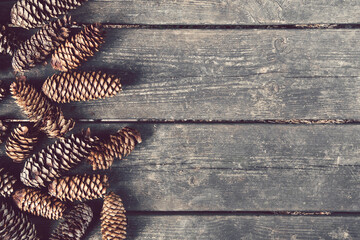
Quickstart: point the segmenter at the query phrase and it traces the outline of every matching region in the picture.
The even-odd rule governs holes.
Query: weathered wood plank
[[[173,1],[167,1],[157,0],[153,1],[143,0],[91,0],[76,10],[71,12],[75,19],[82,23],[90,23],[96,21],[108,23],[143,24],[179,24],[192,25],[199,24],[203,25],[216,24],[282,24],[330,23],[358,23],[358,16],[360,13],[360,3],[357,1],[344,1],[332,0],[326,1],[278,0],[261,0],[239,1],[229,0],[225,1],[219,0]],[[0,20],[4,21],[8,20],[11,7],[16,1],[1,1],[0,6],[1,11]]]
[[[129,239],[158,239],[160,240],[177,239],[247,239],[251,240],[272,239],[360,239],[359,229],[360,225],[359,217],[299,217],[277,216],[231,216],[207,215],[193,216],[189,215],[181,216],[158,216],[141,215],[137,216],[129,216],[129,228],[128,233]],[[101,238],[99,225],[86,236],[86,240],[97,240]]]
[[[128,210],[140,211],[284,211],[288,210],[313,211],[359,211],[360,189],[359,181],[360,177],[360,125],[273,125],[257,124],[253,125],[223,124],[138,124],[134,126],[142,132],[144,141],[125,161],[116,161],[109,173],[111,189],[122,196]],[[95,124],[85,125],[77,124],[77,130],[91,125],[95,133],[110,133],[124,126],[123,124]],[[76,170],[80,172],[91,172],[90,168],[86,165]],[[3,162],[8,162],[7,157]]]
[[[360,43],[360,30],[354,30],[179,30],[127,30],[113,29],[108,31],[107,42],[96,56],[84,65],[82,69],[93,70],[99,69],[124,76],[124,92],[116,97],[104,100],[63,105],[64,111],[75,118],[106,119],[189,119],[212,120],[294,119],[327,119],[331,118],[360,119],[360,106],[357,101],[360,97],[360,52],[356,50]],[[7,100],[1,105],[0,116],[4,118],[24,118],[11,100]],[[54,72],[49,67],[33,69],[30,73],[41,81]],[[4,65],[0,77],[9,81],[13,79],[10,65]]]

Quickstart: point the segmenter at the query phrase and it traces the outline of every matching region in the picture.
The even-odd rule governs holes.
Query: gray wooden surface
[[[330,24],[355,23],[359,22],[358,14],[360,10],[360,3],[355,0],[344,1],[338,0],[316,1],[292,0],[198,0],[191,1],[185,0],[176,1],[172,0],[167,1],[159,0],[89,0],[83,7],[71,12],[76,20],[82,23],[90,23],[97,21],[108,23],[149,24],[212,25],[230,25],[239,24],[252,25],[275,24],[297,24],[320,23]],[[1,1],[0,6],[3,11],[10,11],[11,6],[16,1]],[[4,21],[8,19],[6,15],[2,15],[0,19]]]
[[[78,121],[73,133],[89,126],[95,135],[106,135],[128,125],[140,130],[144,140],[125,161],[116,161],[109,171],[111,189],[122,197],[129,216],[129,239],[359,239],[360,137],[360,87],[359,83],[360,73],[360,30],[359,26],[360,6],[359,1],[243,0],[239,1],[201,0],[195,1],[89,0],[84,6],[71,12],[74,20],[80,23],[102,22],[108,24],[106,42],[97,54],[82,66],[81,70],[103,70],[123,77],[123,92],[110,99],[60,105],[66,115]],[[0,119],[5,119],[12,128],[19,122],[26,122],[26,118],[9,95],[0,105]],[[40,87],[45,78],[56,72],[49,65],[36,67],[27,73],[28,81]],[[101,239],[98,218],[102,201],[89,202],[96,214],[85,239]],[[14,79],[8,57],[1,57],[0,78],[9,85]],[[42,238],[47,239],[50,230],[48,226],[55,227],[55,223],[34,217]],[[12,5],[16,1],[0,1],[0,22],[6,22]],[[12,164],[1,145],[0,149],[1,165]],[[91,172],[90,166],[83,164],[72,172]],[[18,172],[22,165],[11,165],[12,171]],[[54,141],[44,139],[41,145],[46,146]],[[28,36],[26,31],[15,28],[21,35]],[[323,123],[313,125],[303,119]],[[287,121],[301,123],[289,125]]]
[[[106,119],[152,119],[181,120],[185,119],[204,120],[230,120],[289,119],[360,119],[359,89],[360,53],[357,48],[360,43],[360,31],[356,29],[314,30],[230,30],[167,29],[163,30],[149,29],[108,29],[107,41],[95,57],[85,64],[82,69],[107,71],[123,77],[123,92],[115,97],[104,100],[64,105],[64,111],[75,118]],[[29,81],[40,84],[50,75],[56,72],[48,66],[29,71]],[[0,111],[1,115],[19,119],[24,118],[20,111],[14,111],[14,101],[7,100]],[[13,78],[10,68],[5,68],[0,75],[4,80]]]

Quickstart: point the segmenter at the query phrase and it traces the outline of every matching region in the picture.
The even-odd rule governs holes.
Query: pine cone
[[[100,198],[102,198],[106,193],[108,185],[108,177],[105,175],[101,175],[97,174],[91,175],[84,174],[84,175],[69,176],[56,179],[49,185],[48,189],[50,195],[58,198],[63,201],[66,199],[72,201],[76,200],[80,201],[89,200]]]
[[[69,29],[71,22],[71,17],[64,16],[64,19],[59,19],[50,23],[46,25],[41,29],[37,32],[29,39],[19,46],[12,59],[12,66],[15,72],[21,72],[35,66],[36,63],[40,63],[44,61],[60,44],[64,42],[69,35],[70,29]]]
[[[111,135],[108,139],[99,140],[95,146],[92,149],[88,158],[88,160],[92,166],[93,170],[102,169],[108,169],[112,164],[115,158],[119,158],[120,160],[130,154],[130,153],[135,147],[137,143],[141,143],[142,141],[140,134],[137,130],[129,128],[130,127],[125,127],[117,132],[115,135]]]
[[[43,83],[42,89],[45,95],[54,101],[60,103],[67,103],[73,101],[84,101],[97,99],[114,96],[116,94],[121,91],[121,86],[120,79],[115,77],[114,75],[110,75],[100,71],[96,72],[71,72],[65,73],[65,72],[51,76]]]
[[[19,126],[13,130],[13,131],[10,136],[7,140],[5,147],[6,147],[6,153],[14,162],[19,163],[26,159],[28,157],[29,157],[34,147],[38,140],[39,133],[36,129],[27,127],[28,126],[23,126],[19,124]]]
[[[18,0],[18,2],[12,7],[11,12],[11,23],[17,26],[19,26],[27,29],[36,27],[41,24],[45,23],[53,17],[60,15],[66,14],[68,10],[73,9],[80,5],[87,0]]]
[[[0,25],[0,53],[12,55],[18,47],[20,42],[19,41],[13,31],[9,30],[9,28],[4,25]]]
[[[121,198],[117,195],[112,192],[105,197],[102,210],[100,220],[101,218],[101,227],[102,239],[105,240],[122,239],[126,239],[126,232],[127,220],[125,215],[126,211],[123,205]]]
[[[31,223],[27,216],[21,212],[17,210],[13,209],[13,207],[7,203],[2,200],[0,203],[0,239],[5,240],[38,240],[35,225]]]
[[[71,135],[68,139],[63,139],[49,146],[26,160],[24,167],[20,175],[21,181],[26,185],[32,187],[43,187],[54,179],[60,177],[62,173],[67,171],[74,167],[82,161],[87,158],[94,140],[85,134],[83,135]]]
[[[50,137],[62,137],[69,131],[74,127],[75,122],[71,119],[65,119],[61,110],[59,107],[53,105],[49,99],[41,92],[37,92],[35,88],[31,85],[23,81],[19,82],[13,82],[10,87],[11,93],[16,100],[18,104],[27,115],[31,122],[35,122],[35,127],[44,132]]]
[[[90,207],[84,203],[80,203],[72,208],[67,214],[64,214],[64,221],[59,224],[59,225],[50,236],[50,240],[80,240],[84,234],[92,219],[93,213]]]
[[[6,90],[2,81],[0,79],[0,101],[5,97],[6,91]]]
[[[51,63],[53,68],[57,70],[66,72],[71,69],[75,69],[82,63],[80,62],[86,61],[89,57],[94,55],[95,51],[98,51],[99,47],[104,41],[104,32],[101,24],[97,23],[97,24],[88,25],[80,32],[67,41],[63,44],[53,53]]]
[[[28,212],[34,215],[41,216],[50,219],[56,220],[63,217],[63,213],[66,209],[66,205],[58,199],[50,196],[50,195],[43,193],[39,190],[31,188],[23,188],[23,189],[16,191],[12,197],[14,201],[20,210]]]
[[[3,123],[0,119],[0,144],[1,144],[6,136],[7,128],[7,126],[3,124]]]
[[[11,174],[4,169],[5,168],[0,168],[0,195],[4,197],[10,197],[14,191],[15,184],[17,183],[17,179]]]

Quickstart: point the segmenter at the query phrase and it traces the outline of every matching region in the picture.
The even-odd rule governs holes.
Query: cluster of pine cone
[[[65,117],[61,109],[56,103],[93,100],[113,96],[122,90],[119,77],[99,71],[88,72],[75,70],[98,50],[104,41],[105,33],[100,23],[84,26],[83,30],[75,34],[71,33],[72,17],[66,16],[47,22],[53,18],[66,14],[68,10],[78,7],[87,0],[18,0],[11,10],[11,23],[16,26],[28,29],[42,25],[41,29],[22,43],[17,39],[16,34],[6,26],[0,26],[0,53],[11,55],[14,72],[17,78],[10,86],[10,92],[18,105],[30,120],[31,124],[17,126],[11,133],[5,143],[6,153],[15,163],[24,164],[19,178],[0,167],[0,239],[39,239],[36,229],[27,216],[19,210],[50,219],[61,221],[49,238],[53,240],[81,239],[93,218],[92,209],[85,203],[71,203],[75,201],[80,202],[104,197],[101,215],[101,230],[103,239],[125,239],[127,222],[124,208],[121,198],[109,189],[108,177],[104,174],[83,174],[65,176],[67,172],[83,162],[88,162],[94,170],[109,169],[116,158],[121,159],[127,156],[142,140],[138,130],[126,127],[105,138],[91,136],[90,128],[69,136],[65,136],[75,126],[75,120]],[[51,56],[51,66],[61,72],[47,78],[39,91],[24,78],[18,76],[31,68],[43,62]],[[34,148],[42,134],[52,138],[59,138],[57,142],[35,153]],[[0,120],[0,144],[4,139],[7,128]],[[0,82],[0,101],[7,91]]]

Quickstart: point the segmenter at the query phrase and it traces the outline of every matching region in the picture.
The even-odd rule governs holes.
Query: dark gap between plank
[[[342,212],[320,211],[127,211],[127,214],[131,216],[149,215],[150,216],[207,216],[211,216],[215,215],[220,216],[310,216],[315,217],[313,216],[324,217],[329,216],[333,217],[358,216],[360,217],[360,212]]]
[[[297,125],[342,125],[349,124],[356,125],[360,124],[360,120],[350,119],[282,119],[284,120],[278,119],[252,120],[214,120],[186,119],[182,120],[162,119],[73,119],[79,123],[138,123],[161,124],[185,124],[183,123],[192,124],[254,124],[283,124],[290,125],[288,124]],[[0,119],[1,120],[6,123],[27,123],[30,121],[26,119]]]
[[[341,29],[360,29],[360,24],[347,24],[325,23],[327,24],[320,23],[298,24],[290,24],[268,25],[187,25],[155,24],[129,24],[107,23],[102,25],[106,28],[123,29],[207,29],[212,30],[220,29],[218,30],[225,29],[272,29],[276,30],[283,29]],[[74,28],[80,28],[85,23],[78,23],[77,21],[76,25],[71,26]],[[12,24],[8,24],[9,27],[20,28]],[[38,25],[39,28],[44,25]]]

